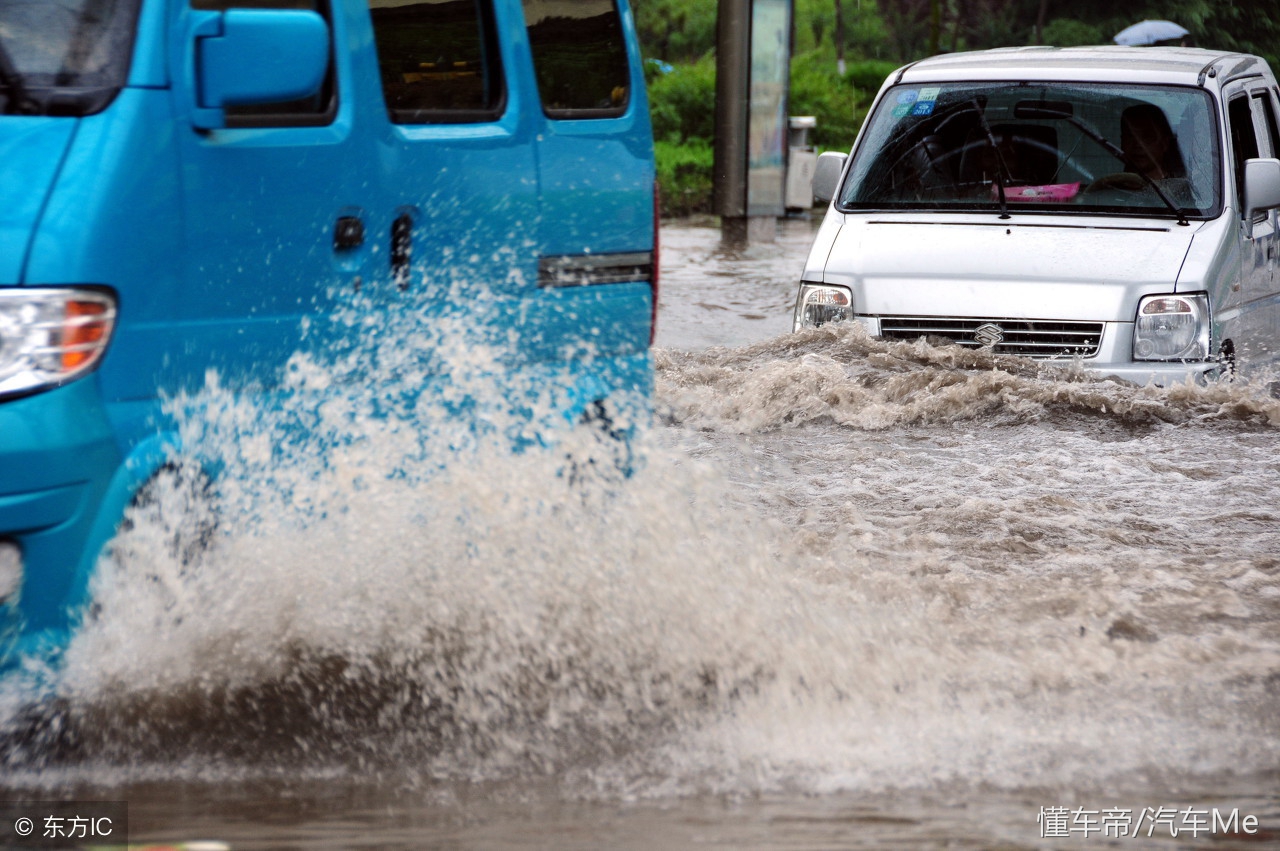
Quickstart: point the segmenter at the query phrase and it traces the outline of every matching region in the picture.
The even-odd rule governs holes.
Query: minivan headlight
[[[106,349],[116,319],[116,301],[108,292],[86,289],[15,288],[0,290],[0,397],[37,391],[65,383],[93,369]]]
[[[1208,295],[1202,293],[1189,295],[1160,295],[1143,297],[1139,303],[1134,331],[1133,352],[1135,360],[1152,361],[1177,360],[1203,360],[1208,358],[1210,325]]]
[[[853,318],[853,307],[852,294],[849,288],[842,286],[802,282],[800,288],[794,310],[793,331],[819,326],[829,322],[848,320]]]

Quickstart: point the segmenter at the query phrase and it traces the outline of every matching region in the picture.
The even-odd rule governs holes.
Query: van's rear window
[[[479,122],[497,119],[505,104],[505,90],[490,0],[369,0],[384,96],[392,122],[406,124]]]
[[[522,0],[533,54],[537,79],[544,112],[552,118],[585,118],[617,116],[625,112],[630,99],[628,62],[620,15],[613,0]]]

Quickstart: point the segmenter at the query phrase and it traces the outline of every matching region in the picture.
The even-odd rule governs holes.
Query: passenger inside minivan
[[[1137,192],[1148,190],[1149,184],[1145,178],[1155,181],[1178,205],[1189,205],[1193,203],[1190,184],[1177,138],[1163,110],[1155,104],[1143,102],[1127,107],[1122,113],[1120,121],[1120,147],[1124,154],[1126,167],[1135,170],[1109,175],[1098,180],[1089,187],[1090,192],[1107,189]]]

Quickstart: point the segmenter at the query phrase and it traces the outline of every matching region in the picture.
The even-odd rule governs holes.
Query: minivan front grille
[[[1092,357],[1098,353],[1104,323],[1009,319],[880,316],[880,336],[895,340],[912,340],[922,337],[942,338],[958,345],[974,348],[989,346],[997,353],[1036,358],[1069,357]]]

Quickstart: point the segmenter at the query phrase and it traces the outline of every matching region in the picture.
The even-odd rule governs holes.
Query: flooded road
[[[218,447],[226,463],[260,471],[252,488],[222,496],[248,522],[222,533],[195,571],[167,554],[179,508],[138,522],[97,592],[101,611],[70,652],[58,711],[7,745],[6,796],[128,801],[134,842],[218,840],[236,848],[1280,848],[1280,406],[1267,384],[1146,389],[980,352],[871,340],[849,326],[788,335],[794,287],[814,225],[789,219],[772,242],[727,246],[715,228],[688,221],[664,227],[656,425],[644,443],[645,462],[629,479],[561,477],[564,457],[485,458],[419,478],[371,475],[396,460],[398,436],[368,427],[328,450],[325,466],[254,467],[258,417],[206,399],[195,443]],[[0,707],[13,724],[22,702],[8,693]]]
[[[780,219],[773,240],[723,239],[717,219],[707,217],[666,224],[661,233],[662,282],[661,311],[655,343],[660,348],[692,352],[715,346],[735,347],[766,340],[792,331],[791,309],[795,299],[797,281],[820,219]]]

